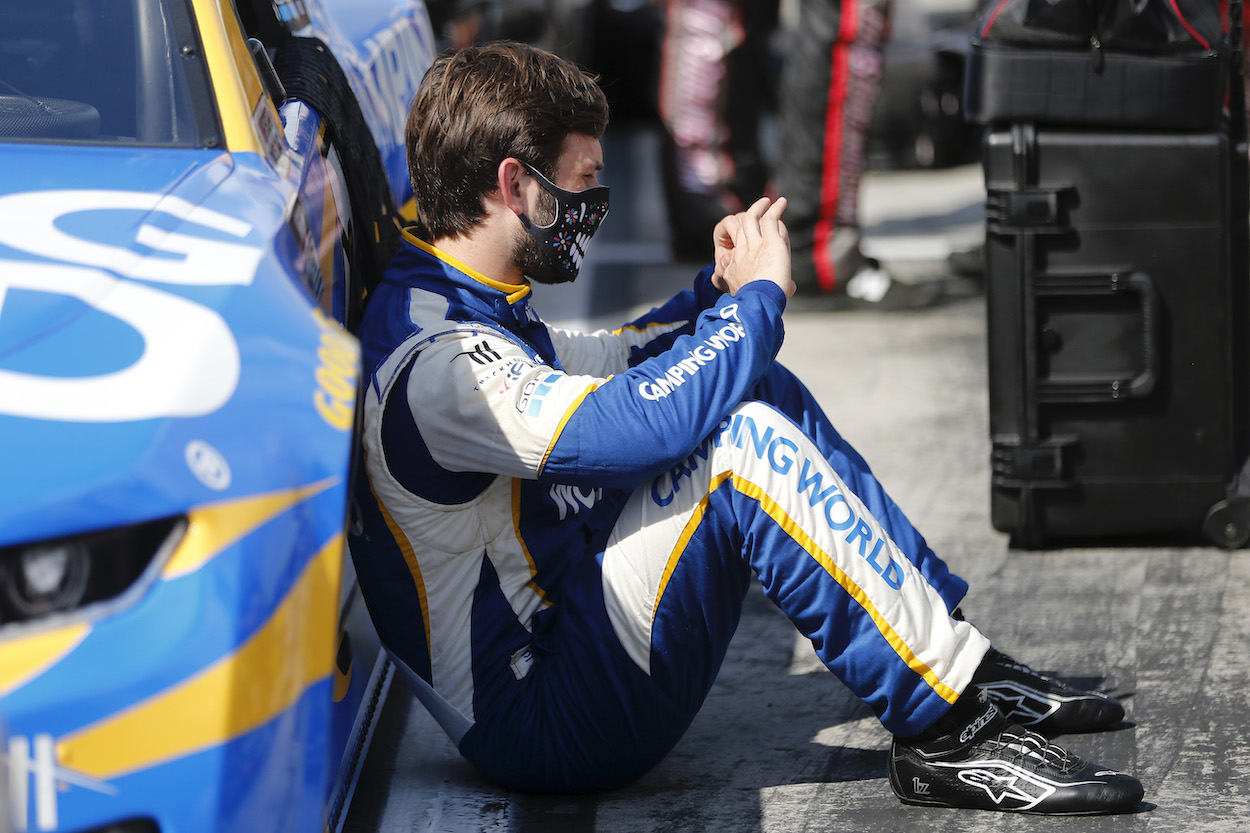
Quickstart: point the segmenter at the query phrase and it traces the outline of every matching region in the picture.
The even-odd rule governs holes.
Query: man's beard
[[[573,280],[569,275],[549,262],[536,240],[523,230],[514,241],[511,254],[514,265],[518,266],[528,278],[536,283],[548,285],[569,282]]]
[[[523,230],[514,241],[511,254],[513,263],[522,270],[525,275],[536,283],[548,285],[570,282],[574,279],[551,263],[542,250],[539,244],[529,233]],[[535,213],[534,222],[540,226],[547,226],[554,222],[557,209],[556,199],[544,191],[540,197],[540,203]]]

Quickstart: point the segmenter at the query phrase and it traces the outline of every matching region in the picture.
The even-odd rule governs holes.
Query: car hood
[[[0,150],[0,385],[0,545],[177,514],[198,504],[295,486],[342,474],[349,451],[350,420],[342,419],[349,389],[354,399],[355,343],[316,311],[295,270],[300,250],[285,219],[291,188],[256,156],[208,151],[10,145]]]

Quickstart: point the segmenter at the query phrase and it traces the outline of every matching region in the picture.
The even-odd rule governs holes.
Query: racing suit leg
[[[990,643],[973,629],[950,618],[947,603],[894,541],[891,517],[878,518],[827,461],[823,452],[795,423],[771,405],[751,401],[740,406],[686,463],[633,494],[617,522],[603,557],[604,596],[610,621],[626,652],[676,700],[696,710],[711,683],[732,631],[724,622],[739,615],[742,566],[755,573],[767,595],[812,642],[820,659],[875,711],[887,729],[899,735],[916,734],[933,723],[966,686]],[[707,653],[692,652],[692,643]]]
[[[575,791],[606,789],[631,782],[655,765],[679,740],[710,691],[737,625],[753,573],[767,595],[811,642],[818,656],[856,695],[872,707],[887,730],[902,736],[916,735],[940,718],[970,682],[990,643],[968,623],[951,619],[944,599],[893,538],[890,513],[878,519],[801,427],[774,406],[753,400],[740,405],[682,466],[641,486],[611,508],[616,520],[530,625],[530,643],[517,650],[513,641],[493,658],[475,659],[475,686],[490,695],[475,700],[477,722],[462,738],[461,752],[490,778],[517,789]],[[491,643],[491,622],[474,616],[475,645]]]
[[[865,142],[880,85],[882,70],[882,44],[890,0],[801,0],[797,27],[791,34],[782,72],[779,100],[781,132],[776,171],[777,191],[789,199],[785,219],[791,238],[795,281],[802,291],[831,291],[852,277],[856,261],[862,262],[857,239],[859,183],[866,165]],[[840,235],[835,253],[834,229],[846,228],[850,235]],[[840,275],[838,266],[850,271]]]
[[[890,536],[908,558],[942,597],[951,611],[957,607],[968,590],[967,582],[953,573],[928,545],[921,534],[886,492],[858,451],[839,434],[819,404],[801,381],[781,364],[775,362],[754,392],[754,398],[772,405],[799,425],[804,434],[812,439],[838,475],[864,503],[873,517],[887,519]]]

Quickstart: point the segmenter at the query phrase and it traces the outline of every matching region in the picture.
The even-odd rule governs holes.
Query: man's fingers
[[[780,197],[770,205],[762,216],[760,222],[761,231],[765,233],[771,232],[781,234],[783,226],[781,221],[781,217],[787,205],[787,201],[785,197]]]
[[[745,245],[750,238],[749,233],[749,228],[754,228],[758,235],[758,218],[751,218],[747,211],[734,215],[734,223],[731,227],[732,231],[732,241],[735,248]]]
[[[779,227],[780,218],[786,207],[787,203],[786,198],[779,198],[774,201],[767,197],[762,197],[750,206],[747,211],[736,216],[740,218],[747,239],[755,239],[757,234],[761,236],[767,233],[781,234]]]
[[[772,202],[766,197],[762,197],[747,209],[743,216],[743,225],[748,239],[757,238],[761,233],[761,222]]]
[[[786,197],[779,197],[770,205],[765,213],[764,218],[770,222],[779,222],[788,204]]]
[[[714,228],[713,233],[713,237],[714,245],[732,246],[735,232],[741,223],[741,215],[727,215],[718,222]]]

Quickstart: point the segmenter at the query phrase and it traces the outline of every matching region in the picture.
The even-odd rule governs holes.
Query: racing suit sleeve
[[[690,333],[700,312],[717,302],[722,293],[711,284],[713,269],[710,265],[699,273],[692,289],[684,290],[665,303],[616,330],[601,330],[591,333],[574,332],[555,327],[547,327],[563,367],[570,372],[606,376],[620,372],[646,358],[668,350],[677,336]]]
[[[478,331],[450,333],[432,340],[414,363],[407,385],[408,404],[433,461],[447,470],[481,472],[585,486],[630,488],[681,463],[748,393],[773,362],[782,340],[783,291],[768,281],[756,281],[721,299],[698,317],[692,332],[675,338],[671,348],[611,377],[569,373],[534,361],[524,347],[499,333]]]

